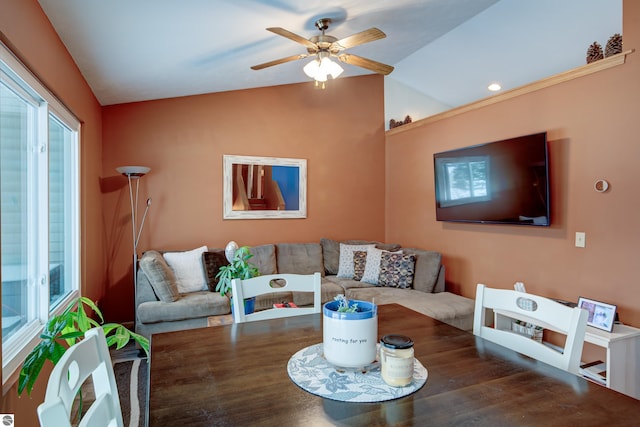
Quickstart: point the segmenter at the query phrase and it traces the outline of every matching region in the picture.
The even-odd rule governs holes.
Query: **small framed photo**
[[[588,311],[588,316],[587,325],[610,332],[612,331],[614,323],[617,306],[581,297],[580,296],[577,306]]]

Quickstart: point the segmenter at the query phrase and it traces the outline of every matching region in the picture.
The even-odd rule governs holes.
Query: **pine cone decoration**
[[[587,51],[586,60],[587,64],[604,58],[602,46],[597,42],[594,42],[594,43],[590,45]]]
[[[407,124],[412,122],[411,116],[407,115],[404,120],[403,124]]]
[[[605,58],[622,52],[622,36],[617,33],[610,37],[606,45],[605,50]]]
[[[389,128],[392,129],[396,127],[396,120],[394,119],[390,119]]]

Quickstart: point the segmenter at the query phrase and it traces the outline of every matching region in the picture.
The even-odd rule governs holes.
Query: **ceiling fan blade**
[[[341,54],[337,56],[339,60],[346,63],[364,68],[375,72],[379,74],[387,75],[391,73],[394,69],[394,67],[389,65],[378,62],[373,60],[350,54]]]
[[[331,46],[330,50],[343,50],[366,43],[381,39],[386,37],[386,34],[377,28],[374,27],[369,29],[344,38],[336,41]]]
[[[284,37],[303,45],[308,48],[312,49],[317,50],[316,44],[303,37],[289,31],[285,29],[278,27],[271,27],[266,29],[276,34]]]
[[[305,58],[309,56],[308,54],[297,54],[299,55],[294,55],[287,57],[275,60],[261,64],[249,67],[252,69],[255,70],[260,70],[269,67],[277,65],[296,60]]]

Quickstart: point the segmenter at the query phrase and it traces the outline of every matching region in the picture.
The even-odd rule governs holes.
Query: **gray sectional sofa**
[[[474,305],[473,300],[445,291],[445,271],[439,252],[412,248],[402,248],[398,245],[358,240],[340,241],[322,239],[317,243],[285,243],[269,244],[252,247],[251,251],[254,256],[251,261],[263,275],[280,273],[309,274],[320,271],[322,275],[322,303],[329,301],[339,294],[344,294],[350,299],[373,301],[377,304],[397,303],[464,330],[472,330]],[[140,259],[140,267],[137,272],[136,315],[136,332],[148,337],[155,333],[208,326],[208,317],[230,314],[229,300],[215,291],[215,273],[224,259],[224,251],[220,249],[209,249],[203,256],[203,270],[209,289],[179,294],[175,288],[175,278],[159,251],[146,251]],[[389,286],[372,285],[349,277],[339,277],[340,264],[340,243],[347,245],[375,244],[376,248],[391,251],[401,250],[403,254],[410,254],[413,268],[411,288],[399,288],[393,283]],[[305,293],[282,292],[277,294],[259,297],[256,302],[256,310],[264,309],[282,301],[293,302],[299,306],[312,304],[312,296]]]

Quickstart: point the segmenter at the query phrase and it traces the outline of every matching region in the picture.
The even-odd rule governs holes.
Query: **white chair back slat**
[[[316,313],[321,311],[321,274],[317,272],[309,275],[289,274],[282,274],[266,275],[244,280],[238,279],[232,279],[232,298],[234,322],[239,323],[285,317]],[[313,292],[313,306],[293,308],[273,308],[259,311],[249,314],[245,314],[244,299],[262,295],[281,292]],[[272,286],[272,282],[277,280],[283,286]]]
[[[85,381],[91,376],[95,394],[95,400],[83,416],[78,426],[123,426],[123,420],[115,377],[109,351],[103,329],[98,327],[86,331],[84,339],[67,349],[52,371],[47,386],[44,402],[38,406],[38,415],[41,426],[46,427],[70,426],[71,411],[75,397]]]
[[[489,288],[482,284],[477,285],[474,319],[474,334],[533,358],[576,374],[579,370],[580,359],[583,347],[588,313],[584,310],[577,307],[572,308],[547,298],[527,293],[510,290]],[[523,321],[558,332],[566,336],[565,345],[562,352],[528,337],[514,332],[510,328],[510,319]],[[509,319],[509,324],[503,324],[499,323],[493,326],[488,316],[493,316],[495,312]]]

